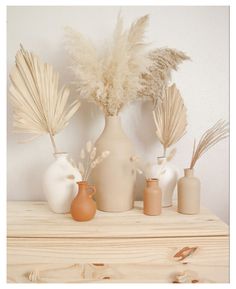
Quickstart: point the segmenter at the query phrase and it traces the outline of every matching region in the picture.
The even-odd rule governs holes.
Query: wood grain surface
[[[136,202],[133,210],[121,213],[108,213],[97,211],[95,219],[83,223],[72,220],[69,214],[62,215],[52,213],[45,202],[8,202],[7,250],[7,282],[12,283],[50,283],[113,282],[147,282],[170,283],[229,283],[229,245],[228,226],[208,210],[202,207],[200,214],[191,216],[178,214],[175,207],[165,208],[161,216],[152,217],[143,215],[141,202]]]
[[[200,236],[228,235],[228,229],[227,225],[209,211],[208,209],[202,208],[200,214],[196,215],[184,215],[176,212],[176,207],[164,208],[161,216],[148,216],[143,214],[142,209],[142,202],[136,202],[134,209],[126,212],[118,213],[110,213],[97,211],[95,218],[87,222],[77,222],[73,220],[69,214],[56,214],[50,211],[45,202],[8,202],[8,224],[7,231],[8,237],[65,237],[88,238],[93,237],[97,238],[102,237],[165,237]]]
[[[229,260],[228,237],[213,237],[209,238],[201,237],[195,238],[171,238],[119,239],[115,238],[109,239],[62,239],[58,238],[52,239],[30,238],[26,239],[22,238],[10,238],[8,241],[8,281],[13,282],[78,282],[95,281],[124,282],[128,281],[157,282],[174,282],[176,275],[187,271],[193,279],[199,282],[228,282],[229,278],[228,265]],[[187,255],[185,258],[175,257],[176,253],[180,252],[183,248],[192,248],[196,248],[193,254]]]

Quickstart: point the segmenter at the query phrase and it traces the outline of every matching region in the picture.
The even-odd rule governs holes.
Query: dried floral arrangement
[[[141,84],[142,84],[141,88],[138,92],[139,96],[143,98],[146,98],[152,101],[154,110],[159,102],[157,101],[162,101],[164,91],[167,86],[169,81],[171,77],[171,70],[177,70],[179,65],[185,60],[191,59],[183,52],[175,49],[163,48],[159,48],[149,52],[148,56],[149,60],[149,66],[146,72],[141,74]]]
[[[187,123],[187,119],[186,108],[180,93],[175,84],[164,89],[163,99],[157,103],[155,110],[153,110],[153,116],[156,128],[156,133],[164,149],[164,157],[166,157],[166,152],[168,148],[178,142],[183,136],[186,132]]]
[[[196,147],[196,140],[194,140],[194,143],[192,157],[190,165],[190,169],[193,169],[196,163],[203,154],[204,154],[212,147],[222,140],[228,137],[229,135],[229,125],[226,121],[220,120],[216,122],[217,123],[204,132],[197,145]]]
[[[92,142],[90,141],[89,140],[86,144],[86,148],[81,149],[80,156],[80,160],[78,166],[78,168],[83,180],[86,181],[87,181],[93,169],[99,164],[106,158],[108,157],[110,153],[109,151],[105,151],[103,152],[98,156],[96,156],[96,147],[92,145]]]
[[[106,116],[116,116],[126,104],[139,97],[138,92],[141,88],[141,83],[140,79],[141,75],[145,70],[148,65],[148,58],[145,52],[146,45],[143,41],[145,29],[147,26],[149,17],[147,15],[140,18],[132,24],[128,30],[123,29],[123,19],[118,15],[117,24],[114,32],[112,45],[101,55],[99,55],[93,44],[80,33],[75,31],[70,28],[66,28],[66,48],[72,60],[72,70],[75,77],[75,85],[79,93],[80,97],[85,98],[89,101],[95,102],[102,110]]]
[[[54,136],[68,125],[68,123],[71,118],[79,108],[80,104],[77,99],[68,105],[69,89],[65,87],[59,88],[59,75],[50,64],[45,63],[36,55],[26,50],[21,46],[20,50],[17,52],[15,60],[15,65],[10,74],[11,85],[9,89],[13,111],[13,125],[16,131],[35,135],[34,137],[28,140],[29,141],[44,134],[49,134],[53,147],[54,153],[58,152],[55,142]]]

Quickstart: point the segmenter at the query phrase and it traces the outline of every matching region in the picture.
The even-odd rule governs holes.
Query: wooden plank
[[[182,281],[196,280],[193,282],[229,282],[229,256],[228,237],[197,237],[193,238],[169,238],[121,239],[117,238],[107,239],[91,239],[35,238],[12,238],[8,239],[8,282],[104,282],[167,282]],[[194,248],[191,255],[185,253]]]
[[[8,202],[8,226],[7,231],[8,237],[67,237],[88,238],[93,237],[98,238],[102,238],[106,237],[110,238],[115,237],[119,238],[124,237],[170,237],[193,236],[205,236],[228,235],[228,226],[217,217],[211,213],[208,209],[202,208],[200,214],[196,215],[184,215],[176,212],[176,207],[165,208],[160,216],[147,216],[142,213],[142,202],[136,202],[134,209],[127,212],[117,213],[109,213],[98,211],[94,219],[88,222],[77,222],[73,220],[69,214],[55,214],[51,212],[45,202],[17,202]]]

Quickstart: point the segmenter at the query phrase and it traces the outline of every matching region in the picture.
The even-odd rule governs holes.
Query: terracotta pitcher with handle
[[[70,211],[72,216],[74,220],[79,221],[86,221],[90,220],[95,216],[96,210],[96,204],[92,197],[95,193],[96,191],[95,187],[90,185],[85,181],[80,181],[82,182],[77,182],[79,190],[77,195],[73,201],[71,205],[71,209]]]

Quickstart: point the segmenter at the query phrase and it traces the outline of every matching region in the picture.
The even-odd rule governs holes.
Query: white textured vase
[[[117,212],[126,211],[133,208],[134,198],[134,185],[136,177],[136,170],[132,160],[133,152],[133,147],[130,141],[123,131],[122,129],[120,120],[118,116],[108,116],[105,120],[105,126],[103,131],[95,145],[96,146],[98,155],[107,150],[110,151],[110,156],[95,168],[92,174],[93,181],[96,187],[96,196],[97,208],[100,210],[110,212]]]
[[[53,155],[55,156],[55,160],[48,168],[45,172],[43,178],[43,188],[45,196],[48,202],[50,208],[53,212],[58,213],[69,213],[71,204],[77,192],[77,186],[76,182],[81,181],[82,178],[77,168],[73,167],[71,163],[69,162],[67,153],[57,153]]]
[[[172,206],[172,204],[173,194],[177,183],[178,177],[178,172],[174,165],[173,165],[168,161],[167,161],[166,157],[157,157],[157,162],[153,165],[151,167],[148,174],[148,178],[158,178],[159,180],[159,186],[162,192],[162,207],[168,207]]]

